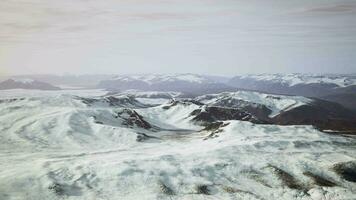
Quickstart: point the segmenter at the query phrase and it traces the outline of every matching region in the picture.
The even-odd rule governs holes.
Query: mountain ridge
[[[8,79],[0,83],[0,90],[15,89],[30,89],[49,90],[59,90],[62,88],[57,87],[45,82],[29,79]]]

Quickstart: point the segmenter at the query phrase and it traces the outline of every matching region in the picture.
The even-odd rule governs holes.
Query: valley
[[[213,94],[189,98],[172,97],[171,93],[156,95],[152,92],[112,93],[102,90],[73,90],[51,91],[25,90],[5,90],[1,92],[0,115],[0,197],[5,200],[22,199],[239,199],[353,199],[356,191],[355,183],[356,163],[356,138],[351,134],[327,134],[309,124],[301,124],[300,117],[293,112],[304,106],[314,107],[315,100],[303,97],[275,95],[244,91]],[[283,125],[273,119],[289,113],[291,121]],[[318,107],[315,116],[326,111],[324,107]],[[339,117],[350,117],[351,113],[339,112]]]

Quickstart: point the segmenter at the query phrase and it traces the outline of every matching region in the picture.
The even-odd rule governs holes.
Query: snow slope
[[[255,106],[259,105],[263,105],[270,109],[272,112],[269,117],[273,117],[277,115],[282,112],[290,110],[299,106],[307,104],[312,102],[312,100],[304,97],[296,96],[292,96],[274,95],[255,92],[239,91],[235,92],[229,92],[217,94],[213,94],[205,95],[198,97],[195,99],[209,105],[225,106],[220,103],[222,102],[225,104],[232,103],[236,100],[243,100],[238,103],[234,106],[238,107],[241,107],[249,105]]]
[[[251,75],[239,76],[240,79],[254,79],[257,81],[267,81],[277,83],[285,84],[289,86],[294,86],[299,84],[303,84],[303,85],[316,83],[323,84],[333,84],[337,86],[338,87],[345,87],[353,85],[356,85],[356,77],[354,76],[336,75],[316,75],[310,74],[312,75],[304,74],[258,74],[256,75]]]
[[[0,199],[9,200],[31,199],[35,200],[92,199],[104,200],[113,199],[275,199],[309,199],[352,200],[356,194],[356,184],[340,177],[332,168],[335,164],[356,160],[355,138],[324,134],[309,126],[290,126],[260,125],[239,121],[225,121],[225,126],[214,132],[200,131],[203,127],[192,124],[190,113],[199,107],[197,104],[180,103],[167,109],[171,102],[159,106],[137,107],[132,104],[118,104],[122,102],[104,95],[104,91],[62,91],[56,94],[52,92],[41,92],[31,95],[26,91],[14,90],[13,95],[8,91],[0,91]],[[230,96],[269,105],[281,110],[289,106],[289,101],[304,101],[292,98],[286,103],[280,103],[261,94],[233,93]],[[134,111],[155,128],[145,129],[135,125],[128,126],[126,119],[132,119],[128,111]],[[305,176],[306,172],[319,175],[336,184],[334,187],[318,186],[310,176]],[[145,136],[146,140],[137,140],[139,136]],[[127,114],[117,115],[126,110]],[[212,95],[216,99],[220,95]]]

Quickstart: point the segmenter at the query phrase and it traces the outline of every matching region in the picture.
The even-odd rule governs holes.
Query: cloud
[[[44,72],[85,71],[89,65],[94,72],[97,65],[105,72],[119,71],[118,66],[126,66],[120,70],[131,72],[149,72],[153,70],[163,70],[175,72],[182,70],[189,70],[226,73],[237,71],[258,71],[263,69],[262,65],[275,66],[288,66],[292,71],[301,65],[321,65],[338,62],[344,58],[343,63],[348,66],[352,64],[349,52],[356,52],[356,26],[354,22],[355,4],[347,0],[330,0],[327,4],[322,0],[272,0],[268,1],[216,0],[107,0],[103,1],[93,0],[0,0],[0,52],[7,52],[0,57],[0,66],[5,66],[12,72],[21,72],[24,66],[34,71]]]
[[[294,13],[297,14],[304,14],[302,15],[309,14],[352,14],[356,14],[356,3],[350,4],[345,4],[341,2],[342,3],[340,3],[325,5],[314,6],[307,8],[302,9]]]

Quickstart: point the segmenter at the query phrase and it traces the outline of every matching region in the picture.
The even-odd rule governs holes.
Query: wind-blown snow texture
[[[174,105],[170,102],[156,105],[158,101],[150,102],[153,93],[134,96],[130,94],[116,94],[108,97],[103,90],[34,91],[26,90],[6,90],[0,92],[0,198],[5,200],[22,199],[44,200],[53,199],[233,199],[318,199],[355,199],[356,186],[351,177],[345,178],[337,164],[356,161],[356,140],[351,137],[344,137],[322,133],[309,126],[289,126],[261,125],[238,121],[224,121],[222,126],[212,132],[193,122],[191,113],[200,106],[193,103],[180,103]],[[272,98],[265,94],[242,92],[197,97],[197,99],[209,104],[213,104],[223,98],[229,97],[268,106],[272,110],[274,115],[283,110],[309,103],[309,98],[280,96]],[[161,93],[158,99],[169,99],[172,94],[165,95]],[[351,167],[347,172],[355,173]]]

